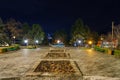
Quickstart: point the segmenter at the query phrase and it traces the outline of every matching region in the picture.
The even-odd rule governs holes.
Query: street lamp
[[[92,41],[88,41],[88,44],[91,45],[92,43]]]
[[[79,45],[81,42],[81,40],[78,40]]]
[[[81,45],[82,41],[80,40],[76,41],[78,42],[78,47]]]
[[[38,44],[39,41],[37,40],[34,42]]]
[[[17,37],[13,36],[14,39]]]
[[[88,40],[89,47],[92,47],[92,43],[94,43],[90,40],[89,42]]]
[[[57,43],[60,43],[60,40],[57,40]]]
[[[13,40],[14,38],[13,43],[14,45],[15,43],[15,38],[17,37],[13,36]]]
[[[28,40],[24,40],[24,42],[28,47]]]

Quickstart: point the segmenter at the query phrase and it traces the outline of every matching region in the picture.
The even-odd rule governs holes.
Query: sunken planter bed
[[[40,62],[36,62],[36,63],[32,69],[28,71],[30,72],[27,73],[27,76],[71,76],[72,75],[81,76],[81,74],[79,70],[75,64],[74,61],[64,60],[43,60]]]
[[[77,77],[81,77],[82,75],[80,70],[78,66],[74,60],[73,62],[70,58],[70,54],[65,51],[65,49],[57,49],[59,48],[51,50],[50,50],[43,59],[38,60],[38,62],[36,62],[34,66],[31,68],[30,69],[27,73],[26,76],[32,76],[47,77],[67,77],[65,76],[72,77],[70,76],[74,77],[72,76]]]
[[[63,58],[68,59],[70,57],[69,53],[65,53],[59,52],[60,53],[56,52],[58,53],[52,52],[51,52],[47,53],[47,55],[45,57],[45,58],[50,59],[58,59],[62,58],[63,60]]]

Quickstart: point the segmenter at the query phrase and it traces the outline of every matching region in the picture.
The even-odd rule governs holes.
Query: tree
[[[67,39],[66,41],[67,37],[67,33],[63,30],[59,30],[55,32],[53,36],[55,38],[52,40],[56,41],[54,40],[60,40],[64,43],[66,44],[67,42],[66,43]]]
[[[117,39],[118,41],[118,48],[120,48],[120,24],[119,24],[115,26],[114,25],[113,34],[113,39]],[[111,38],[112,40],[112,35]]]
[[[23,23],[22,27],[23,33],[23,35],[26,35],[29,31],[30,29],[31,31],[31,28],[28,23]]]
[[[9,42],[8,42],[10,46],[12,44],[13,38],[16,39],[20,37],[22,33],[21,24],[20,22],[15,20],[15,19],[10,18],[7,22],[6,24],[6,28],[5,31],[7,35]]]
[[[90,33],[93,35],[91,35],[93,43],[96,44],[97,44],[98,40],[99,40],[99,36],[97,32],[93,31]]]
[[[1,18],[0,19],[0,44],[5,44],[9,43],[9,39],[6,33],[5,34],[6,27]]]
[[[1,44],[5,43],[3,41],[4,30],[4,27],[2,19],[0,17],[0,44]]]
[[[26,39],[29,39],[29,43],[32,44],[34,44],[37,39],[39,41],[39,43],[43,43],[42,42],[44,39],[44,34],[45,34],[42,29],[40,25],[38,24],[33,24],[32,27],[32,29],[28,31],[27,36],[26,34]]]
[[[28,23],[23,23],[22,26],[22,32],[23,30],[22,35],[23,40],[25,40],[27,37],[29,33],[28,32],[32,29],[29,25]]]
[[[91,32],[88,26],[86,24],[85,26],[82,20],[83,19],[78,18],[80,19],[76,20],[75,24],[72,26],[72,31],[71,32],[72,38],[70,42],[72,45],[75,41],[76,43],[76,40],[81,39],[87,39],[91,37]]]

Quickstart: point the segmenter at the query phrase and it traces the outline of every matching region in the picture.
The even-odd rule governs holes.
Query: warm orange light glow
[[[91,45],[92,43],[92,41],[90,41],[87,43]]]
[[[60,40],[57,40],[57,43],[60,43]]]

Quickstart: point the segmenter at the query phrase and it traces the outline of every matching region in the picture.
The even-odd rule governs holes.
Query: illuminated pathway
[[[72,60],[76,61],[83,75],[83,80],[120,80],[120,59],[115,58],[114,56],[102,53],[97,52],[91,49],[83,49],[73,48],[69,48],[70,50],[70,55],[72,59]],[[32,78],[26,78],[25,74],[34,64],[39,59],[43,59],[47,53],[49,49],[50,48],[41,47],[43,48],[35,49],[22,49],[18,51],[14,52],[10,52],[5,54],[0,54],[0,80],[3,78],[12,78],[16,77],[16,80],[34,80],[32,79],[39,80],[52,80],[54,79],[49,79],[49,77],[43,78],[34,77]],[[60,78],[56,78],[55,80],[63,80]],[[72,77],[69,80],[73,80]],[[64,80],[68,80],[68,79],[63,79]],[[80,80],[79,78],[78,80]]]
[[[120,78],[120,59],[115,58],[114,56],[103,53],[97,52],[92,49],[81,49],[83,50],[79,49],[75,50],[76,49],[71,49],[71,55],[73,59],[76,59],[77,64],[78,62],[79,67],[81,70],[83,74],[84,78],[87,78],[84,80],[90,80],[89,78],[91,78],[91,80],[99,80],[99,79],[102,80],[120,80],[120,79],[117,78]]]

